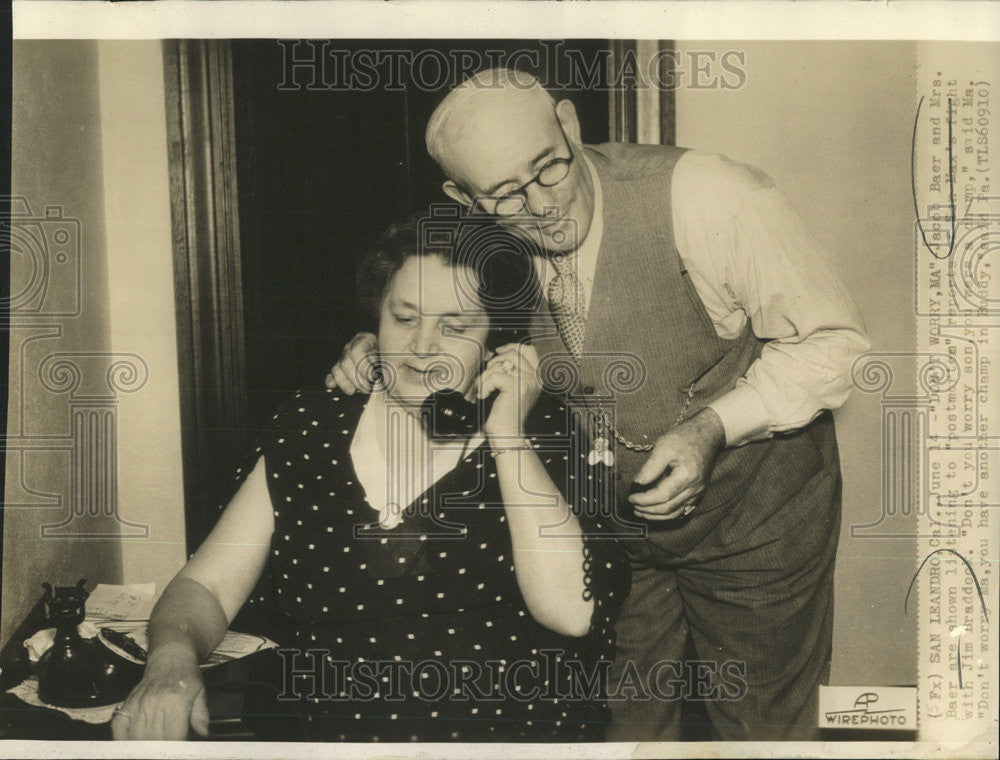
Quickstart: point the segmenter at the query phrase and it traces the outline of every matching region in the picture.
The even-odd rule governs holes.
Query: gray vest
[[[535,315],[531,339],[541,357],[542,377],[556,378],[555,389],[569,392],[579,412],[592,416],[599,408],[609,412],[619,433],[632,443],[649,443],[732,388],[761,353],[762,342],[753,334],[749,321],[740,337],[730,340],[719,338],[677,252],[672,229],[671,181],[674,166],[685,150],[673,147],[608,144],[586,148],[602,185],[604,230],[588,313],[582,359],[575,363],[567,353],[545,303]],[[675,557],[687,554],[721,519],[725,510],[739,501],[768,501],[767,511],[779,507],[783,493],[797,494],[818,471],[833,466],[839,478],[831,418],[827,412],[804,431],[723,451],[717,459],[709,485],[694,514],[687,519],[649,524],[653,556]],[[615,445],[616,495],[619,511],[629,514],[623,496],[648,455]],[[821,456],[810,436],[818,432],[829,455]]]

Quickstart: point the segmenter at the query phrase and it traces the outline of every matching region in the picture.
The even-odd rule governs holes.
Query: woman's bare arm
[[[525,438],[525,421],[541,392],[537,371],[538,356],[533,346],[510,344],[498,348],[495,356],[489,360],[479,379],[478,396],[483,397],[499,391],[483,429],[494,451],[498,480],[510,530],[517,582],[530,612],[538,622],[564,635],[583,636],[589,629],[594,601],[584,598],[583,541],[579,523],[535,451],[528,448]]]
[[[530,612],[538,622],[564,635],[581,636],[588,632],[593,608],[593,600],[584,600],[583,545],[580,526],[534,450],[516,450],[510,449],[496,455],[498,479],[510,529],[517,582]]]
[[[266,482],[265,468],[262,457],[227,507],[204,543],[166,588],[154,608],[149,625],[150,650],[143,678],[112,720],[112,733],[115,739],[186,739],[189,725],[199,735],[207,735],[208,717],[199,665],[221,641],[229,624],[249,595],[266,564],[274,520]]]

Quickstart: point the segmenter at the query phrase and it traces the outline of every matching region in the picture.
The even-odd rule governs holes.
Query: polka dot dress
[[[567,494],[587,535],[580,560],[588,582],[585,594],[595,600],[590,634],[579,638],[564,637],[534,621],[517,587],[510,537],[493,459],[486,444],[473,451],[404,510],[402,523],[389,530],[381,528],[353,469],[349,446],[368,397],[319,390],[300,392],[280,406],[261,442],[275,520],[267,582],[251,600],[276,621],[281,645],[295,649],[294,708],[304,715],[311,739],[326,741],[600,741],[609,721],[601,690],[614,648],[612,621],[627,588],[628,568],[617,542],[600,534],[606,530],[577,485],[593,480],[603,465],[588,469],[585,450],[570,451],[581,439],[573,435],[568,412],[557,400],[543,396],[530,417],[527,430],[552,478]]]

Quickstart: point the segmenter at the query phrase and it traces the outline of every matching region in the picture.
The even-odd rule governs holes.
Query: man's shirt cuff
[[[724,426],[727,447],[740,446],[752,440],[769,437],[770,424],[769,413],[760,395],[751,385],[741,379],[733,389],[708,405],[718,415]]]

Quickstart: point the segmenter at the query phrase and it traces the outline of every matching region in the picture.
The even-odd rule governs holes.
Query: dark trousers
[[[709,531],[695,522],[650,529],[649,539],[633,554],[632,587],[617,622],[617,653],[609,684],[613,722],[607,738],[614,741],[676,741],[682,737],[681,715],[685,701],[703,703],[711,723],[711,737],[721,740],[816,739],[818,687],[828,681],[832,644],[834,566],[840,529],[840,473],[832,424],[803,434],[804,457],[785,451],[781,467],[806,467],[806,473],[779,483],[772,467],[763,467],[756,481],[749,483],[745,497],[700,519],[716,521]],[[700,531],[701,538],[680,557],[665,551],[686,530]]]

